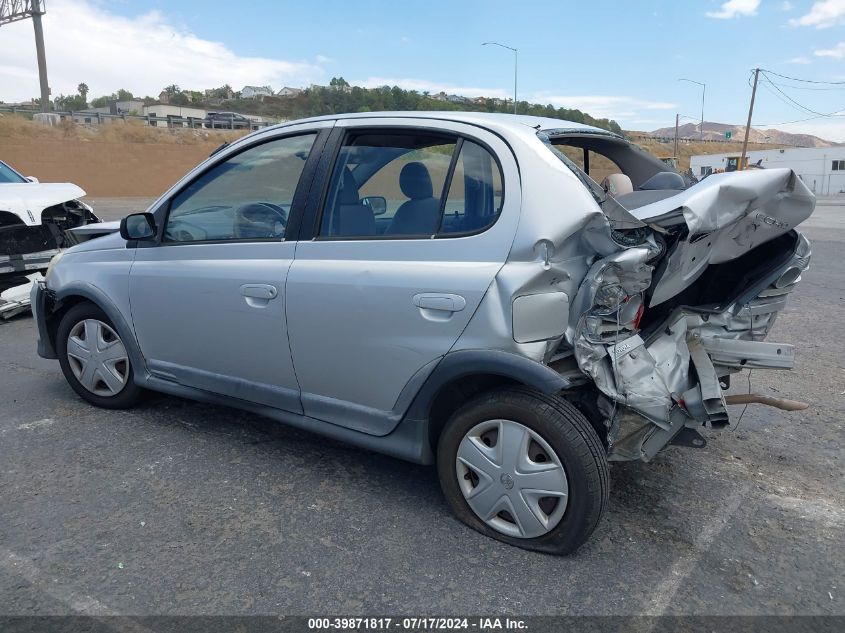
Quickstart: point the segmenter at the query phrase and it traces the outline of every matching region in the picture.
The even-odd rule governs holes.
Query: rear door
[[[287,286],[287,312],[292,354],[306,415],[377,435],[392,431],[421,383],[463,331],[507,256],[513,238],[520,205],[519,176],[512,153],[500,138],[474,126],[420,119],[351,119],[338,121],[334,132],[336,145],[325,164],[326,183],[310,201]]]

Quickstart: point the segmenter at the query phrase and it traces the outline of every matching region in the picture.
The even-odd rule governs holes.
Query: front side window
[[[206,171],[172,199],[164,234],[164,242],[283,239],[297,185],[317,134],[308,134],[270,141],[250,148],[231,157]]]
[[[368,132],[349,135],[343,145],[334,167],[321,221],[320,236],[365,239],[379,238],[421,238],[480,230],[493,223],[500,213],[503,200],[502,174],[497,163],[486,149],[475,143],[443,134],[409,131],[405,132]]]
[[[845,170],[845,160],[835,160],[833,161],[832,162],[832,170],[834,171],[838,171]]]

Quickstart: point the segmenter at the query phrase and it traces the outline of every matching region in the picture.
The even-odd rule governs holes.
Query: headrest
[[[402,169],[400,175],[400,187],[403,194],[411,199],[423,199],[433,197],[433,187],[430,175],[428,169],[421,162],[412,162],[405,165]]]
[[[338,204],[345,205],[355,205],[359,204],[359,192],[357,184],[351,172],[347,166],[343,171],[341,187],[338,196]]]
[[[631,179],[627,175],[620,173],[613,173],[606,177],[601,184],[605,191],[614,197],[633,192],[633,187]]]

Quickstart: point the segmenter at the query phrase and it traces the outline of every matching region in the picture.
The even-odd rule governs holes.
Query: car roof
[[[320,121],[365,118],[385,118],[430,119],[468,123],[483,127],[510,128],[516,131],[524,131],[526,127],[553,134],[577,133],[586,134],[596,134],[620,138],[619,135],[604,129],[576,122],[553,118],[536,116],[495,113],[456,111],[384,111],[382,112],[369,112],[328,115],[290,121],[274,127]]]

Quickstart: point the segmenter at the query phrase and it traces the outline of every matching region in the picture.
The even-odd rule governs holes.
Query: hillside
[[[807,134],[795,134],[773,129],[761,130],[752,128],[750,133],[749,142],[763,143],[794,147],[830,147],[838,144]],[[725,141],[725,132],[731,132],[731,140],[742,142],[745,136],[745,126],[710,122],[705,121],[703,139],[711,141]],[[687,123],[678,127],[679,138],[695,140],[700,140],[699,123]],[[674,138],[675,131],[674,127],[665,127],[647,133],[654,137],[667,138]],[[719,151],[733,151],[727,149]]]

